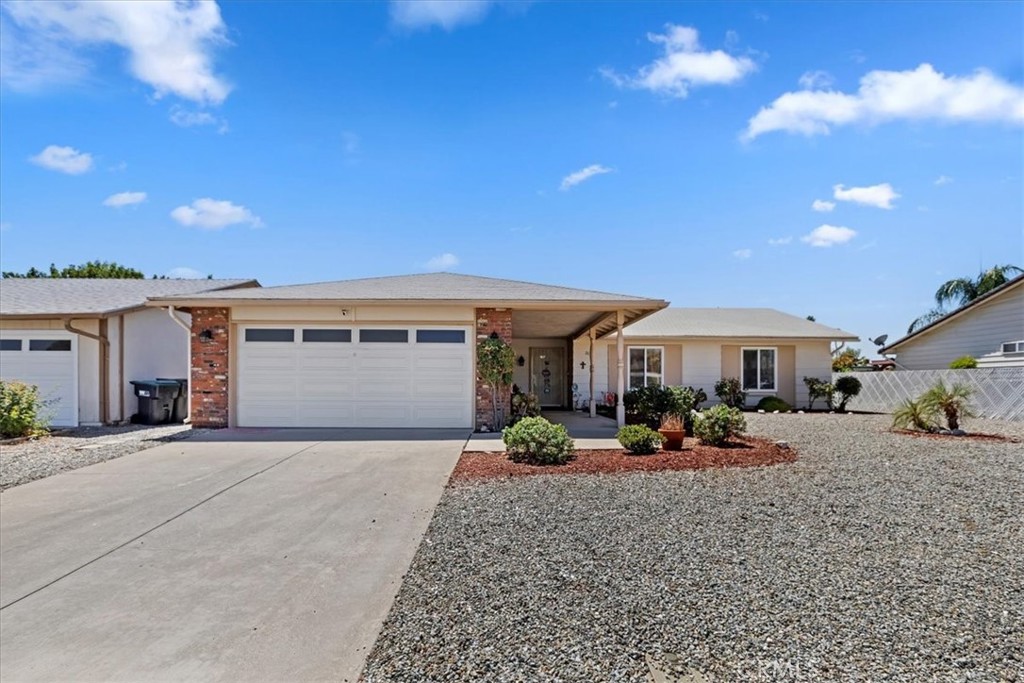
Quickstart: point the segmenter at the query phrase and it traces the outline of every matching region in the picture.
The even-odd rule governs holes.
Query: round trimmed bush
[[[505,428],[502,433],[508,456],[511,461],[539,465],[562,465],[573,458],[574,444],[563,425],[556,424],[539,417],[525,417],[512,426]]]
[[[694,433],[703,444],[715,446],[721,446],[728,442],[730,438],[742,435],[746,427],[745,418],[739,409],[730,407],[724,404],[720,404],[697,414],[694,425]]]
[[[965,355],[952,361],[949,366],[950,369],[974,369],[978,367],[977,359],[969,355]]]
[[[660,433],[644,425],[628,425],[621,428],[617,433],[616,437],[620,444],[630,453],[640,455],[647,455],[655,453],[662,445],[665,439]]]
[[[47,425],[46,420],[41,414],[46,402],[39,396],[38,387],[17,381],[9,382],[0,381],[0,438],[12,438],[37,435],[45,432]]]
[[[776,411],[783,412],[789,412],[792,408],[787,402],[775,396],[764,396],[758,403],[756,407],[757,409],[772,413]]]

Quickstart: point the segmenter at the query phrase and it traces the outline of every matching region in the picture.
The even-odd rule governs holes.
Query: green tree
[[[864,357],[859,349],[849,348],[844,348],[832,358],[832,368],[833,372],[846,372],[858,367],[862,367],[869,364],[868,359]]]
[[[88,261],[82,265],[71,264],[61,269],[51,264],[47,273],[33,267],[24,273],[6,272],[1,273],[3,278],[76,278],[97,279],[102,278],[125,279],[142,279],[146,277],[141,271],[113,262],[97,261]]]
[[[936,307],[913,321],[908,328],[908,335],[952,312],[946,307],[952,304],[956,307],[961,307],[988,293],[1009,281],[1018,274],[1024,273],[1024,269],[1013,265],[997,265],[979,273],[976,278],[956,278],[943,283],[935,293]]]
[[[489,386],[491,391],[493,424],[492,429],[497,429],[501,427],[498,412],[498,397],[499,391],[504,392],[513,382],[515,362],[515,354],[513,348],[495,334],[479,341],[477,349],[478,354],[477,371],[481,379]]]

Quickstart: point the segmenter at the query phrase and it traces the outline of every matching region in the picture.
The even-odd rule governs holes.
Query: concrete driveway
[[[468,433],[448,430],[225,430],[203,438],[173,443],[11,489],[0,496],[0,673],[1,680],[227,680],[270,681],[355,680],[416,550]]]

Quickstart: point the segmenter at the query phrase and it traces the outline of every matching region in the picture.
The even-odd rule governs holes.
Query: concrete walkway
[[[420,541],[467,436],[465,431],[303,430],[225,430],[205,439],[173,443],[15,488],[0,495],[0,676],[4,681],[291,680],[355,680]]]
[[[615,437],[618,430],[615,420],[601,416],[590,417],[588,413],[577,411],[544,411],[542,416],[552,422],[564,425],[578,449],[618,449],[622,447]],[[505,448],[500,433],[474,433],[466,444],[465,451],[504,452]]]

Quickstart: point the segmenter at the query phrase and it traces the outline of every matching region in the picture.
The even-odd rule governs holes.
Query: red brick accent
[[[213,428],[227,427],[229,423],[229,374],[230,334],[229,313],[227,308],[193,308],[191,312],[192,320],[191,343],[191,422],[194,427]]]
[[[482,340],[496,332],[500,338],[508,343],[512,342],[512,311],[508,309],[476,309],[477,340]],[[486,425],[490,430],[494,431],[491,391],[490,387],[477,376],[476,381],[476,407],[475,422],[477,430]],[[506,419],[511,414],[511,388],[506,388],[499,397],[499,408]]]

